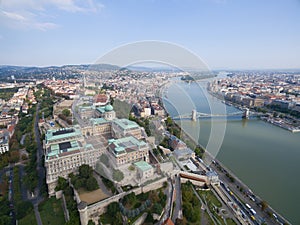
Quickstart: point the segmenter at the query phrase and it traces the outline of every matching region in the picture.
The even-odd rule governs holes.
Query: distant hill
[[[74,78],[80,76],[80,72],[89,70],[92,71],[103,71],[118,70],[121,68],[113,65],[105,64],[84,64],[82,65],[67,65],[59,66],[37,67],[32,67],[16,66],[4,65],[0,66],[0,80],[12,80],[12,75],[16,79],[28,79],[43,78],[43,79],[52,78],[54,75],[57,79],[62,78]]]

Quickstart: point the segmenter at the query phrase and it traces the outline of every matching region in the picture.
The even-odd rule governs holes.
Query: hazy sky
[[[247,69],[262,68],[300,68],[300,0],[118,0],[0,0],[0,64],[19,65],[39,65],[37,66],[72,64],[93,63],[100,57],[114,48],[134,41],[151,40],[166,41],[178,44],[194,52],[206,62],[210,68],[243,68]]]

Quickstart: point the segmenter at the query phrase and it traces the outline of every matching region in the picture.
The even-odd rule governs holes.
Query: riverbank
[[[277,136],[276,134],[281,137],[289,135],[294,141],[295,135],[290,136],[287,132],[280,132],[280,129],[275,129],[270,126],[263,125],[263,122],[257,122],[250,120],[248,120],[252,122],[247,125],[244,121],[237,122],[239,121],[236,120],[229,122],[231,130],[230,131],[230,137],[233,137],[233,140],[229,139],[225,139],[225,145],[223,145],[221,152],[218,156],[222,155],[220,158],[224,159],[223,154],[226,150],[226,165],[233,165],[232,169],[235,171],[239,171],[239,177],[241,173],[243,180],[247,181],[247,183],[251,185],[251,189],[255,191],[257,186],[260,193],[269,203],[270,198],[273,206],[273,203],[282,198],[275,194],[277,192],[281,193],[280,190],[282,191],[281,184],[286,183],[286,179],[282,179],[281,180],[282,176],[278,176],[278,179],[272,180],[269,185],[265,185],[264,182],[268,182],[273,175],[267,175],[266,170],[262,171],[261,169],[266,167],[264,160],[269,153],[268,149],[272,149],[272,147],[264,150],[267,150],[263,152],[261,147],[257,148],[258,143],[262,144],[258,146],[264,146],[264,142],[268,142],[268,140],[272,140],[271,136],[272,137]],[[184,91],[188,91],[188,95],[189,94],[195,93],[195,89],[199,89],[199,87],[193,88],[193,85],[189,84],[180,85],[182,86],[178,87],[170,88],[167,93],[168,95],[168,101],[172,101],[173,104],[178,103],[174,106],[180,108],[181,106],[185,107],[184,103],[180,97],[179,93],[178,93],[180,89],[184,89]],[[221,174],[228,183],[228,184],[232,184],[233,188],[236,188],[237,184],[245,190],[249,190],[248,186],[243,183],[234,173],[226,167],[218,160],[217,161],[212,157],[210,153],[206,151],[205,156],[205,160],[206,164],[211,165],[212,160],[214,160],[221,165],[223,170],[224,170],[228,173],[235,178],[236,183],[232,183],[223,175],[226,174],[217,170],[218,174]],[[180,125],[187,130],[182,129],[182,133],[190,137],[192,141],[193,139],[190,134],[196,129],[195,125],[199,126],[200,122],[198,125],[194,122],[192,123],[181,121]],[[277,164],[277,154],[280,153],[283,148],[281,144],[276,141],[275,148],[272,152],[275,158],[270,161],[270,166]],[[202,97],[198,94],[193,95],[190,97],[195,101],[200,101],[204,103],[204,104],[198,106],[200,110],[204,107],[205,103],[202,99],[207,99],[204,94]],[[274,222],[268,224],[275,224],[275,220],[271,218],[273,213],[277,215],[288,224],[291,224],[276,212],[269,206],[271,217],[267,215],[264,216],[268,218]],[[210,130],[210,126],[207,126],[205,120],[201,124],[201,135],[202,139],[201,143],[205,143],[202,134],[203,131],[205,136],[206,129]],[[277,196],[275,201],[272,200],[268,194],[262,192],[261,186],[264,186],[264,189],[268,189],[268,193],[270,193],[270,188],[275,191],[273,196]],[[270,134],[270,139],[264,136],[265,134],[258,134],[262,128],[262,131],[267,130],[266,134]],[[242,166],[237,170],[237,163],[232,163],[232,159],[235,162],[239,161],[243,161]],[[170,115],[174,115],[173,109],[164,108]],[[234,147],[238,150],[235,155],[232,155],[233,151],[228,147]],[[252,158],[256,160],[256,167],[251,166]],[[278,205],[274,204],[277,208],[282,210],[281,212],[286,212],[281,206],[281,209]],[[262,176],[258,175],[256,171],[260,171],[260,174],[265,174],[268,176]],[[216,104],[221,104],[221,101],[215,101],[211,99]],[[279,205],[286,204],[286,201],[282,201]],[[257,202],[262,200],[260,197],[257,197]],[[258,153],[261,160],[257,161]],[[238,188],[235,192],[241,194]],[[290,217],[294,219],[294,222],[298,220],[294,217]],[[256,139],[252,141],[252,137],[255,137]],[[260,162],[265,165],[260,166]],[[248,144],[247,139],[251,140]],[[272,182],[277,180],[281,182]],[[245,136],[241,136],[243,132]],[[265,141],[261,143],[261,139]],[[174,121],[178,124],[180,122]],[[239,159],[235,156],[237,154]],[[254,203],[248,198],[249,201]],[[287,142],[291,144],[293,142]],[[269,186],[271,185],[277,185],[275,186]],[[195,143],[200,145],[200,143]],[[243,170],[245,175],[243,175]],[[252,129],[256,129],[255,131]],[[175,113],[176,116],[176,110]]]
[[[292,121],[285,119],[286,120],[279,118],[275,118],[270,114],[272,113],[266,114],[265,112],[265,114],[258,116],[257,117],[263,121],[267,122],[273,125],[277,126],[281,128],[289,131],[293,133],[300,132],[300,127],[294,127]],[[214,97],[218,98],[220,100],[225,104],[229,106],[232,106],[240,110],[244,107],[243,106],[239,104],[223,99],[225,98],[216,93],[211,91],[207,88],[207,92]],[[254,111],[252,111],[255,113],[258,113]]]

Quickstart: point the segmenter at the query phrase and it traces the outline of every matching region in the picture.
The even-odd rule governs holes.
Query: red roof
[[[16,125],[11,125],[8,127],[8,131],[11,133],[13,133],[15,126]]]
[[[167,219],[167,221],[166,219],[162,225],[174,225],[174,224],[170,218]]]
[[[94,100],[95,103],[101,102],[102,103],[106,103],[108,99],[106,95],[104,94],[97,94],[99,95],[95,95]]]

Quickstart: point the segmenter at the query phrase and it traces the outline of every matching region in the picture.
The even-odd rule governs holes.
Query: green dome
[[[113,110],[113,106],[109,104],[105,106],[105,111],[112,111]]]

